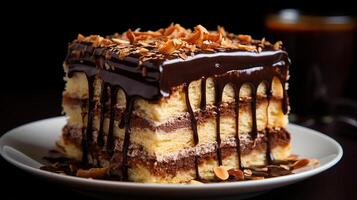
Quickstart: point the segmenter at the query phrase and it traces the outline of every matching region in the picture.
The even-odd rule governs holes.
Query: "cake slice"
[[[69,45],[68,54],[64,64],[66,86],[63,95],[63,108],[68,120],[64,128],[60,143],[66,155],[81,162],[84,169],[92,168],[105,169],[110,177],[137,182],[164,183],[186,183],[192,180],[214,181],[218,179],[213,170],[221,165],[225,169],[243,169],[272,164],[275,160],[285,160],[290,154],[290,135],[284,128],[288,122],[287,115],[289,109],[287,91],[288,70],[290,61],[280,42],[272,44],[264,39],[256,41],[249,36],[229,34],[220,26],[217,31],[208,31],[198,24],[192,32],[175,23],[166,28],[155,31],[142,32],[129,30],[125,33],[112,35],[105,38],[95,35],[85,37],[81,35]]]

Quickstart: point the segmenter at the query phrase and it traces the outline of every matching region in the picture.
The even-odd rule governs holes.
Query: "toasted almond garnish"
[[[284,165],[282,165],[284,164],[278,165],[286,170],[290,170],[290,167],[288,165]]]
[[[275,43],[273,47],[274,50],[278,50],[281,49],[282,43],[282,41],[279,41]]]
[[[160,37],[163,35],[159,32],[154,32],[150,31],[146,32],[138,32],[134,31],[133,33],[135,37],[135,41],[145,40],[155,38]]]
[[[197,25],[195,28],[195,30],[197,30],[203,33],[209,33],[207,29],[201,25]]]
[[[121,44],[130,44],[130,42],[129,41],[117,38],[112,38],[111,40],[116,43]]]
[[[169,40],[163,44],[162,43],[159,47],[159,52],[163,54],[169,55],[173,53],[175,50],[180,49],[183,45],[183,41],[182,41],[178,39],[171,39]]]
[[[104,38],[98,35],[92,35],[88,37],[86,37],[81,41],[88,42],[92,43],[93,47],[98,47],[102,44],[101,43]]]
[[[112,41],[108,39],[105,39],[101,40],[101,41],[99,45],[100,47],[104,47],[109,45],[112,44]]]
[[[139,52],[141,55],[146,55],[149,51],[149,50],[145,48],[141,48],[140,47]]]
[[[184,41],[186,41],[191,44],[195,44],[199,46],[201,45],[203,41],[206,34],[210,34],[209,33],[202,25],[199,25],[195,27],[195,31]]]
[[[77,39],[80,43],[82,41],[86,38],[81,34],[78,34]]]
[[[76,174],[76,176],[85,178],[89,178],[98,179],[103,178],[107,176],[108,168],[92,168],[87,170],[81,169],[79,169]]]
[[[306,171],[311,170],[319,166],[320,162],[319,160],[315,159],[309,159],[309,163],[303,167],[295,169],[292,170],[292,173],[298,173]],[[298,162],[297,160],[296,162]]]
[[[119,51],[119,55],[118,53],[119,59],[123,60],[121,59],[123,59],[128,55],[130,54],[130,49],[121,49],[123,50]]]
[[[222,38],[221,45],[221,47],[226,48],[236,49],[240,48],[237,46],[239,45],[233,44],[232,40],[226,38]]]
[[[219,167],[216,167],[213,169],[215,176],[219,179],[223,181],[228,179],[229,178],[229,174],[227,170],[222,166],[217,166]]]
[[[167,36],[173,33],[175,30],[176,29],[174,23],[171,23],[169,27],[165,29],[165,30],[163,34],[165,36]]]
[[[167,42],[159,46],[159,49],[158,49],[160,53],[166,54],[169,55],[171,54],[176,50],[172,40],[168,40]]]
[[[135,31],[132,33],[136,36],[142,36],[153,37],[157,37],[161,36],[161,33],[157,32],[150,31],[144,32],[139,32]]]
[[[200,38],[201,36],[201,32],[197,31],[196,30],[193,34],[189,35],[187,39],[185,39],[185,41],[191,44],[195,44]]]
[[[214,42],[220,43],[223,37],[222,38],[222,34],[218,33],[207,33],[209,34],[205,34],[204,39],[204,40],[208,40]]]
[[[264,36],[261,40],[261,46],[264,47],[265,46],[265,42],[266,40]]]
[[[225,31],[224,27],[218,26],[217,28],[217,32],[218,32],[224,37],[228,36],[227,35],[226,31]]]
[[[203,42],[200,47],[202,48],[200,49],[203,49],[207,51],[214,51],[214,49],[220,47],[220,45],[218,43],[206,40],[204,41]]]
[[[297,161],[292,165],[293,170],[294,169],[296,169],[301,168],[309,164],[309,160],[307,159],[302,159]]]
[[[182,58],[184,60],[188,58],[188,57],[185,53],[182,53],[178,54],[180,58]]]
[[[238,35],[238,39],[240,40],[248,43],[252,41],[252,37],[249,35]]]
[[[260,172],[267,172],[268,171],[268,167],[250,167],[253,171]]]
[[[256,51],[257,50],[256,47],[257,46],[249,45],[238,44],[238,49],[244,50],[247,51]]]
[[[227,171],[229,172],[227,173],[231,176],[232,176],[237,180],[244,180],[244,174],[241,170],[237,169],[231,169]]]
[[[262,48],[260,47],[258,47],[257,50],[259,53],[262,52]]]
[[[179,57],[185,60],[189,54],[189,56],[194,56],[197,51],[201,50],[205,51],[220,52],[226,49],[233,50],[237,49],[246,51],[257,52],[262,52],[267,45],[277,50],[281,48],[282,43],[278,42],[273,45],[263,38],[261,41],[257,40],[253,40],[251,36],[247,35],[236,35],[226,32],[223,27],[218,26],[216,31],[209,31],[201,25],[197,25],[193,31],[184,28],[178,24],[172,24],[166,28],[162,28],[156,31],[140,31],[140,28],[133,31],[130,29],[126,32],[122,34],[117,33],[111,36],[104,38],[98,35],[84,36],[79,34],[77,38],[77,42],[91,42],[93,47],[109,47],[104,50],[113,53],[118,53],[120,60],[129,55],[138,53],[142,55],[139,58],[139,62],[155,59],[167,59],[167,55],[172,55],[172,59]],[[143,50],[139,48],[149,49],[149,51]]]
[[[253,172],[249,169],[244,169],[243,171],[245,176],[252,176]]]
[[[130,28],[126,33],[127,34],[125,34],[131,45],[132,44],[136,41],[136,38],[134,34],[131,30]]]

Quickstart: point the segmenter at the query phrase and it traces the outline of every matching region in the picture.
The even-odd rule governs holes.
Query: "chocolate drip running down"
[[[191,105],[189,98],[189,83],[184,83],[184,88],[186,101],[187,111],[189,112],[191,120],[191,126],[193,134],[194,145],[196,146],[198,144],[199,140],[197,128],[197,121],[196,119],[193,111]],[[196,154],[195,156],[195,161],[194,159],[195,165],[196,179],[200,179],[199,171],[198,166],[198,159]]]
[[[97,142],[100,147],[103,147],[104,145],[104,117],[106,112],[107,112],[105,104],[107,103],[108,99],[108,84],[104,82],[103,81],[102,90],[101,88],[100,106],[100,126],[98,135]]]
[[[189,82],[201,79],[201,103],[200,107],[202,111],[206,111],[206,77],[212,77],[215,85],[216,127],[217,157],[218,164],[222,166],[221,150],[220,145],[221,141],[220,130],[220,107],[222,103],[222,95],[224,88],[227,84],[232,84],[235,94],[235,115],[237,151],[239,158],[239,167],[242,168],[238,126],[239,120],[239,91],[243,84],[249,84],[252,92],[251,103],[253,128],[251,136],[253,139],[257,137],[256,110],[257,88],[262,82],[266,85],[268,103],[271,97],[271,85],[274,77],[278,78],[282,84],[283,92],[282,108],[285,115],[288,111],[288,100],[285,86],[288,75],[289,60],[286,52],[281,50],[275,51],[266,50],[259,53],[242,51],[210,53],[202,53],[185,59],[175,59],[145,63],[140,67],[146,69],[144,76],[138,66],[139,60],[134,57],[127,57],[121,61],[114,55],[108,57],[108,52],[100,48],[85,48],[83,44],[77,44],[69,53],[66,63],[68,67],[68,77],[72,76],[74,72],[82,72],[86,74],[88,81],[88,118],[86,127],[83,132],[82,145],[84,165],[88,164],[88,156],[92,154],[89,147],[93,145],[92,127],[94,103],[94,80],[96,76],[103,80],[100,98],[100,126],[97,141],[99,147],[106,147],[109,157],[115,153],[114,134],[114,122],[116,101],[119,88],[123,90],[126,96],[126,107],[120,121],[119,128],[125,128],[125,133],[122,152],[122,180],[128,180],[128,163],[127,153],[130,142],[130,123],[134,100],[138,97],[153,101],[169,95],[173,87],[183,85],[186,97],[187,112],[190,114],[194,145],[199,143],[197,128],[197,121],[191,106],[189,96]],[[106,144],[104,144],[104,121],[105,105],[110,99],[110,121]],[[269,134],[268,135],[266,156],[268,164],[272,162]],[[199,179],[198,160],[196,156],[195,163],[196,178]],[[82,51],[79,55],[72,55],[72,51]],[[107,94],[110,89],[110,95]]]
[[[117,101],[117,99],[118,87],[111,86],[110,89],[110,114],[109,125],[109,129],[107,139],[107,153],[111,156],[113,155],[115,146],[114,141],[114,126],[115,112],[115,108]]]

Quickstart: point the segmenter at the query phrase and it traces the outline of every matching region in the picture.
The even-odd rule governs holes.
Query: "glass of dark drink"
[[[292,111],[300,120],[312,118],[316,119],[325,116],[330,115],[331,111],[338,100],[343,94],[347,77],[351,67],[354,51],[356,22],[352,17],[343,15],[326,15],[306,13],[293,9],[286,9],[274,14],[268,15],[265,22],[267,31],[273,38],[282,41],[291,59],[292,63],[290,70],[291,77],[289,83],[290,100]]]

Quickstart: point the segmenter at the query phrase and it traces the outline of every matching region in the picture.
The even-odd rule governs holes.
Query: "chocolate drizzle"
[[[109,127],[107,139],[107,146],[106,144],[107,149],[107,153],[108,153],[110,157],[113,156],[115,147],[114,140],[114,127],[115,111],[117,100],[118,87],[112,86],[110,88],[110,114]]]
[[[217,154],[218,164],[221,165],[222,165],[221,146],[220,126],[220,106],[222,102],[222,97],[223,89],[225,85],[217,79],[215,77],[214,81],[215,85],[215,99],[216,117],[216,134],[217,150]]]
[[[116,54],[108,55],[112,53],[106,48],[93,48],[88,44],[73,44],[70,49],[66,62],[68,66],[68,77],[72,76],[74,72],[85,72],[88,82],[88,118],[86,127],[83,131],[82,143],[83,157],[83,164],[87,166],[93,139],[92,135],[94,100],[94,81],[96,76],[103,81],[101,89],[100,102],[100,126],[97,139],[99,147],[104,147],[111,158],[115,152],[114,135],[114,122],[118,90],[122,89],[126,96],[126,106],[119,124],[119,128],[125,128],[125,132],[122,152],[122,180],[128,180],[128,159],[127,155],[130,142],[130,122],[136,96],[152,101],[158,100],[164,96],[170,95],[172,88],[183,84],[186,97],[186,106],[191,119],[191,126],[193,134],[194,146],[198,145],[199,141],[197,129],[197,120],[192,109],[189,97],[189,82],[201,79],[201,98],[200,109],[204,112],[206,108],[206,77],[212,77],[215,85],[216,131],[217,153],[217,163],[222,166],[221,148],[220,117],[220,107],[222,103],[222,93],[227,84],[232,84],[235,95],[235,104],[234,108],[235,114],[237,151],[239,159],[239,167],[242,168],[239,134],[239,92],[244,83],[250,85],[251,89],[252,131],[251,136],[254,140],[257,136],[256,105],[258,84],[265,83],[267,90],[267,99],[269,103],[271,96],[271,85],[274,77],[278,78],[282,84],[283,92],[282,108],[285,115],[288,111],[288,99],[285,85],[288,75],[289,60],[285,51],[280,50],[276,51],[264,50],[259,53],[242,51],[203,53],[190,57],[185,60],[179,59],[171,59],[152,61],[143,64],[138,68],[138,57],[127,57],[120,60]],[[107,107],[108,100],[110,100],[110,114],[108,136],[104,142],[104,114],[108,112]],[[270,148],[270,135],[267,134],[267,162],[272,163]],[[197,155],[195,161],[196,178],[200,179]],[[144,69],[145,73],[141,74]],[[108,96],[108,88],[110,93]]]
[[[184,83],[184,87],[185,95],[187,110],[189,112],[191,120],[191,126],[193,134],[194,145],[196,146],[199,142],[199,140],[197,128],[197,121],[194,114],[189,98],[189,83]],[[200,179],[200,177],[198,167],[198,159],[196,154],[195,156],[195,165],[196,179]]]
[[[100,104],[100,126],[97,139],[97,142],[100,147],[103,147],[104,145],[104,118],[106,111],[107,113],[107,108],[106,104],[108,100],[108,93],[107,88],[108,90],[108,84],[104,82],[103,82],[101,91]]]
[[[122,118],[120,123],[119,128],[125,128],[125,132],[123,146],[122,152],[123,156],[122,167],[122,175],[123,180],[128,180],[128,160],[127,153],[130,142],[130,125],[131,115],[133,110],[134,100],[135,102],[135,97],[130,96],[126,96],[126,108],[124,112],[123,113]]]
[[[220,147],[221,143],[220,122],[220,107],[222,103],[222,96],[224,88],[228,84],[232,84],[234,90],[235,96],[236,129],[236,133],[237,151],[239,159],[239,167],[243,168],[241,161],[240,143],[239,136],[239,92],[243,84],[248,84],[251,89],[251,103],[252,125],[251,137],[254,141],[257,137],[258,132],[257,127],[256,107],[257,99],[257,90],[260,84],[265,84],[266,88],[266,93],[268,104],[271,97],[271,91],[273,78],[276,77],[279,79],[283,86],[282,86],[284,91],[283,94],[282,106],[284,114],[286,114],[288,109],[286,93],[285,88],[286,77],[287,73],[287,68],[284,74],[281,74],[281,71],[276,69],[275,67],[280,64],[274,64],[275,66],[266,66],[256,67],[244,70],[230,71],[223,75],[219,75],[213,76],[215,87],[215,96],[216,118],[216,131],[217,153],[217,160],[219,165],[222,165],[221,151]],[[270,143],[270,136],[267,131],[265,131],[267,140],[266,146],[266,155],[267,163],[270,164],[273,160],[271,152]],[[279,65],[282,67],[287,67],[284,65]],[[285,64],[283,61],[281,64]],[[201,102],[205,100],[202,99]]]
[[[256,99],[257,87],[253,85],[254,86],[251,86],[252,99],[251,104],[252,123],[252,132],[251,136],[254,141],[257,137],[257,128],[256,111]]]
[[[236,84],[235,86],[234,84],[234,92],[235,96],[234,97],[235,103],[234,107],[235,115],[235,125],[236,125],[235,129],[236,135],[235,134],[236,144],[238,160],[238,165],[239,169],[243,169],[242,168],[241,153],[240,141],[239,134],[239,89]]]
[[[267,164],[272,164],[274,159],[271,150],[271,136],[270,132],[269,132],[266,127],[265,135],[266,133],[266,156]],[[272,82],[269,82],[265,81],[266,89],[267,95],[266,93],[268,105],[267,106],[266,111],[266,115],[269,116],[268,111],[269,105],[272,95]],[[287,111],[287,107],[285,110],[284,106],[288,106],[289,105],[285,104],[285,100],[284,99],[286,99],[285,95],[287,95],[287,93],[285,93],[285,87],[283,87],[283,91],[284,91],[283,95],[283,101],[282,99],[284,105],[283,106],[283,111],[285,115]],[[268,122],[269,118],[268,120],[267,118],[267,124]]]

